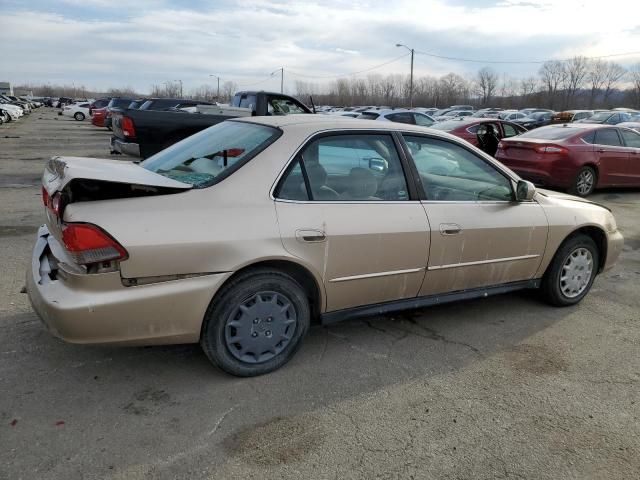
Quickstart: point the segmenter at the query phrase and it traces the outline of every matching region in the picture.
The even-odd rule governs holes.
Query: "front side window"
[[[619,137],[617,131],[613,128],[604,128],[606,129],[597,130],[595,134],[595,143],[599,145],[620,146],[622,145]]]
[[[448,141],[432,138],[418,136],[404,135],[422,182],[428,200],[453,201],[509,201],[513,200],[511,181],[494,167],[463,147]]]
[[[401,201],[409,199],[407,184],[399,157],[392,136],[383,134],[349,134],[326,136],[314,140],[303,149],[296,162],[301,162],[301,169],[294,163],[280,183],[276,194],[278,198],[296,200],[307,198],[313,201]],[[305,179],[310,190],[306,191]]]
[[[141,163],[142,167],[159,174],[191,185],[195,188],[203,188],[214,184],[228,176],[276,140],[282,132],[276,128],[245,122],[225,121],[204,130],[183,140],[152,156]]]
[[[620,116],[619,114],[615,114],[608,118],[606,122],[608,124],[612,124],[612,125],[616,124],[620,122]]]

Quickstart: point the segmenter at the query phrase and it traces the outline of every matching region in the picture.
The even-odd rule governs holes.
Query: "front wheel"
[[[76,112],[74,115],[75,120],[79,121],[83,121],[85,119],[85,115],[81,112]]]
[[[574,182],[574,184],[571,189],[571,193],[572,193],[581,197],[585,197],[591,194],[595,189],[597,179],[597,175],[595,171],[592,167],[582,167],[579,171]]]
[[[278,369],[291,359],[300,346],[310,324],[310,310],[306,292],[293,278],[281,272],[263,269],[242,274],[223,287],[210,305],[206,313],[200,343],[210,361],[229,374],[245,377],[260,375]]]
[[[545,300],[555,306],[568,306],[576,304],[584,298],[592,286],[599,267],[599,251],[594,241],[586,235],[580,234],[568,239],[561,245],[547,270],[543,279],[541,287]]]

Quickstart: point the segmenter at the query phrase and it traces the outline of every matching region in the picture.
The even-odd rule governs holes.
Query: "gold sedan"
[[[263,374],[284,365],[298,349],[310,325],[422,307],[527,288],[540,288],[548,302],[557,306],[574,305],[587,294],[597,274],[613,266],[624,243],[610,210],[582,199],[535,188],[489,156],[456,137],[421,127],[317,115],[293,115],[226,121],[188,138],[139,164],[85,158],[57,157],[50,160],[43,176],[43,201],[48,221],[39,230],[27,279],[29,296],[37,313],[53,334],[69,342],[108,344],[162,344],[199,342],[212,362],[233,375],[246,376]]]

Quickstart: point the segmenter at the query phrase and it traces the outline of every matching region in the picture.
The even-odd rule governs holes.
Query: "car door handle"
[[[321,230],[309,229],[299,229],[301,230],[296,230],[295,235],[297,240],[301,242],[322,242],[326,240],[326,236],[325,232]]]
[[[597,150],[599,153],[603,153],[607,150],[601,148]]]
[[[444,224],[440,224],[439,228],[442,235],[454,235],[458,234],[462,231],[462,227],[460,225],[453,223],[448,223]]]

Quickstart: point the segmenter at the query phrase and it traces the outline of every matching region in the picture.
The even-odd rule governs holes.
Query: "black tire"
[[[581,301],[591,288],[598,272],[599,266],[600,253],[594,241],[588,235],[578,234],[567,239],[558,249],[542,280],[541,291],[545,300],[552,305],[560,307],[575,305]],[[589,251],[591,258],[591,270],[587,273],[587,269],[579,270],[568,280],[562,280],[566,265],[568,269],[569,257],[583,250]],[[571,287],[571,282],[581,282],[588,273],[589,278],[581,289],[570,294],[566,293]]]
[[[266,269],[257,269],[240,275],[222,288],[210,304],[205,315],[200,342],[202,348],[210,361],[224,371],[232,375],[243,377],[262,375],[280,368],[290,360],[299,348],[310,324],[310,308],[306,292],[293,278],[282,272]],[[269,308],[276,312],[272,317]],[[265,345],[269,345],[269,351]]]
[[[79,121],[83,121],[85,119],[85,115],[81,112],[76,112],[74,115],[75,120]]]
[[[582,197],[586,197],[594,192],[597,184],[597,174],[594,168],[590,167],[582,167],[578,172],[570,191],[574,195]]]

